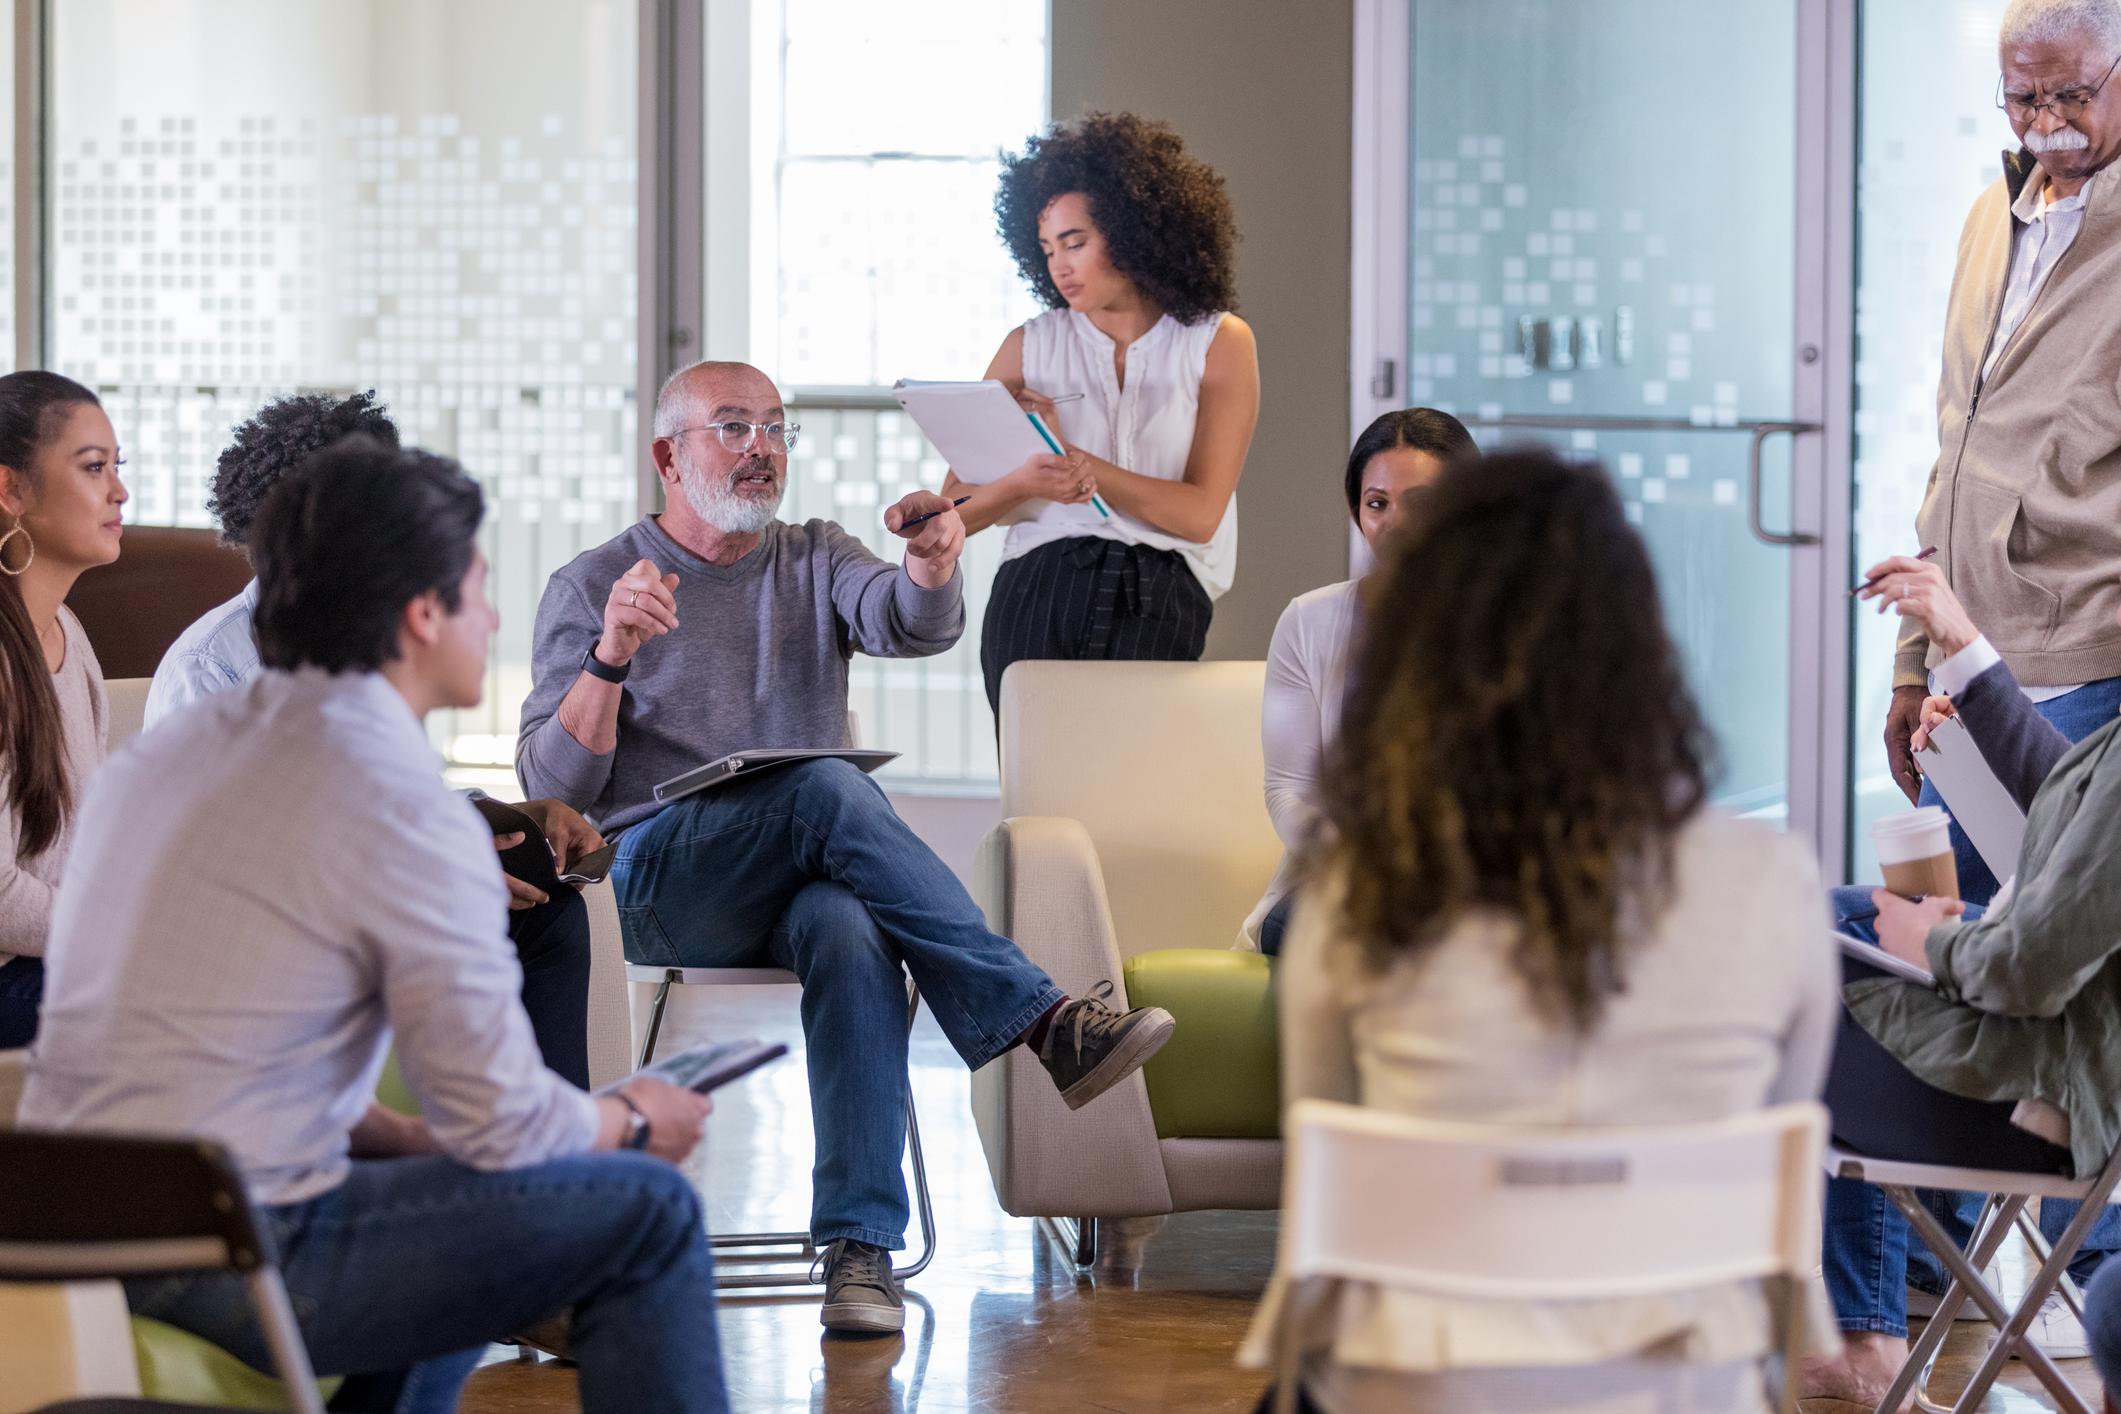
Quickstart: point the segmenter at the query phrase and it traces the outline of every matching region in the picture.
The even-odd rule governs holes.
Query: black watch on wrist
[[[623,683],[630,673],[630,663],[614,667],[596,658],[596,650],[601,640],[594,640],[583,656],[580,666],[582,670],[606,682]]]
[[[639,1106],[621,1091],[612,1091],[612,1095],[629,1111],[627,1130],[620,1142],[620,1147],[629,1150],[644,1150],[652,1138],[652,1124]]]

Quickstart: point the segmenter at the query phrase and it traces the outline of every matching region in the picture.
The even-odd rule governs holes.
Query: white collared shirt
[[[2037,183],[2029,181],[2012,204],[2012,213],[2021,226],[2014,236],[2012,260],[1997,326],[1981,374],[1985,383],[2016,332],[2030,312],[2044,283],[2082,230],[2087,196],[2082,188],[2072,196],[2051,200],[2044,172]]]
[[[348,1173],[348,1134],[364,1112],[391,1047],[442,1151],[476,1169],[507,1169],[588,1150],[597,1136],[596,1102],[543,1066],[520,996],[521,968],[507,934],[507,899],[490,831],[467,801],[442,785],[441,762],[405,699],[380,675],[271,672],[183,709],[106,761],[87,791],[53,921],[41,1022],[20,1117],[25,1126],[202,1135],[229,1147],[260,1204],[292,1204],[335,1188]]]

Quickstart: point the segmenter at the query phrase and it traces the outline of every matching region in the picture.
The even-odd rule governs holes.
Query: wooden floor
[[[733,1408],[746,1414],[865,1414],[869,1411],[968,1411],[1238,1414],[1256,1406],[1264,1380],[1233,1365],[1233,1354],[1271,1267],[1275,1223],[1271,1214],[1195,1214],[1135,1223],[1107,1244],[1095,1271],[1082,1278],[1029,1223],[999,1212],[969,1112],[967,1075],[939,1033],[926,1020],[915,1036],[915,1085],[942,1240],[935,1261],[907,1290],[907,1332],[887,1339],[827,1337],[817,1323],[817,1288],[724,1297],[718,1324]],[[802,1229],[807,1221],[809,1146],[807,1096],[798,1055],[725,1091],[692,1171],[709,1199],[710,1225],[717,1231]],[[799,1043],[792,990],[738,988],[676,994],[665,1045],[707,1036],[761,1035]],[[473,1378],[461,1407],[470,1414],[578,1409],[573,1372],[550,1361],[529,1366],[501,1348]],[[1988,1327],[1968,1322],[1954,1332],[1932,1393],[1953,1398],[1985,1347]],[[2015,1361],[1984,1409],[2023,1412],[2055,1407]],[[2087,1360],[2063,1365],[2096,1408],[2097,1386]]]

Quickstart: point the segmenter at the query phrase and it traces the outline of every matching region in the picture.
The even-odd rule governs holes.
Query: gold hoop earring
[[[33,540],[17,515],[12,527],[0,536],[0,572],[14,578],[25,572],[34,561],[35,548]],[[19,565],[10,564],[8,558],[8,548],[18,535],[25,547],[25,553]]]

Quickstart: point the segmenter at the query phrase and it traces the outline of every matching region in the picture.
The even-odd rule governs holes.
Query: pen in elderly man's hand
[[[930,520],[943,513],[943,509],[936,509],[908,519],[900,524],[899,533]],[[971,499],[969,495],[955,498],[948,509],[953,509],[963,506]]]
[[[1875,585],[1883,576],[1881,575],[1867,580],[1852,588],[1849,592],[1852,597]],[[1919,552],[1914,558],[1918,560],[1926,560],[1938,553],[1938,547],[1930,546]]]

